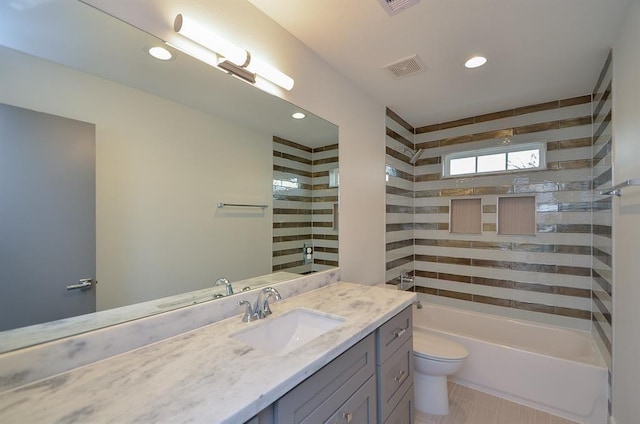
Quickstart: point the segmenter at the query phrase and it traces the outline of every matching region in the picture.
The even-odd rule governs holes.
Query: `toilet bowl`
[[[461,368],[468,355],[466,348],[459,344],[445,338],[431,334],[416,331],[413,335],[414,359],[414,378],[415,408],[424,413],[439,415],[447,415],[449,411],[447,376],[456,372]]]

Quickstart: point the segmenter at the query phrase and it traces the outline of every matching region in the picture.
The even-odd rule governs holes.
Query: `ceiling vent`
[[[415,55],[413,56],[394,63],[388,65],[383,67],[392,73],[396,79],[400,79],[423,71],[425,67],[421,60],[419,56]]]
[[[403,10],[416,4],[420,1],[418,0],[378,0],[378,1],[389,15],[392,16],[402,11]]]

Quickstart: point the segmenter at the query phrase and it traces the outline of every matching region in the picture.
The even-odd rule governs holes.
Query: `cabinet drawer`
[[[339,356],[320,370],[294,388],[275,403],[274,412],[274,421],[279,424],[313,422],[320,422],[316,420],[320,416],[324,416],[323,421],[333,414],[351,395],[371,377],[375,374],[374,350],[374,333],[370,335]],[[315,417],[313,421],[308,420],[311,416]]]
[[[413,359],[412,338],[410,338],[386,361],[380,366],[378,366],[378,374],[379,414],[382,422],[384,421],[396,407],[396,406],[406,392],[409,386],[413,385],[414,374],[413,365]]]
[[[377,363],[379,366],[383,363],[412,336],[412,308],[409,307],[385,323],[377,330],[378,334],[378,339],[376,347]]]
[[[407,391],[403,396],[399,403],[384,423],[385,424],[410,424],[414,422],[414,410],[413,412],[414,404],[414,387],[412,384]]]
[[[376,385],[375,378],[371,377],[368,381],[349,398],[329,419],[325,421],[326,424],[368,424],[376,422]],[[308,423],[318,423],[323,422],[321,419],[312,419]]]

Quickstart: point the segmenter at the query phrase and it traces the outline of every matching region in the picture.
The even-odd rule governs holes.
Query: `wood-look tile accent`
[[[416,150],[423,147],[414,146],[414,130],[412,126],[391,110],[387,108],[386,121],[386,132],[387,136],[386,149],[386,172],[387,177],[386,192],[386,232],[387,236],[386,251],[386,281],[397,284],[400,273],[413,269],[413,250],[414,212],[413,199],[415,195],[415,191],[413,187],[415,179],[414,166],[409,162],[411,154],[404,149]],[[424,155],[417,163],[418,166],[430,165],[439,163],[439,156],[431,157]]]
[[[510,117],[527,114],[540,111],[549,110],[589,103],[591,102],[591,95],[586,95],[544,103],[508,110],[472,117],[436,124],[429,125],[415,128],[415,135],[469,125]]]
[[[392,110],[390,108],[386,108],[386,113],[387,117],[388,117],[394,121],[399,124],[412,134],[414,133],[414,129],[411,125]]]

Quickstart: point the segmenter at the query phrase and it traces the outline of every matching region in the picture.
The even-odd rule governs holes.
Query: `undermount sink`
[[[271,315],[260,322],[254,324],[250,327],[230,335],[229,337],[260,350],[276,355],[284,355],[294,350],[345,322],[345,318],[309,309],[299,308],[277,315]]]

